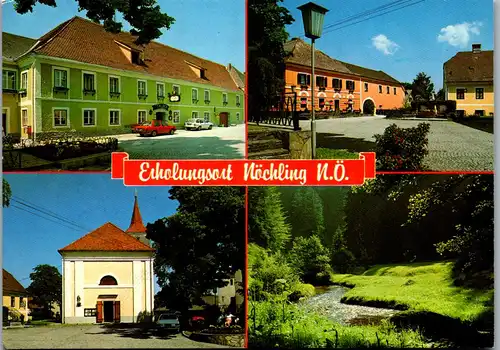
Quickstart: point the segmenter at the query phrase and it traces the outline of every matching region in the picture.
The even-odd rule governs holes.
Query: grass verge
[[[321,148],[317,148],[316,153],[316,158],[319,159],[359,159],[359,153],[352,152],[344,149],[337,149]]]
[[[347,275],[333,274],[331,278],[333,283],[346,285],[355,287],[346,293],[342,301],[350,304],[367,305],[383,307],[391,307],[413,311],[423,311],[432,312],[464,321],[473,321],[492,308],[493,290],[477,290],[454,286],[452,276],[453,262],[437,262],[435,263],[417,263],[401,265],[377,265],[366,271],[361,275]]]

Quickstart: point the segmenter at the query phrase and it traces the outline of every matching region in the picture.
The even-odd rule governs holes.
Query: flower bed
[[[190,337],[194,340],[199,341],[212,343],[222,345],[234,347],[244,347],[245,337],[244,331],[241,327],[237,326],[225,327],[214,327],[212,326],[200,332],[193,332]]]

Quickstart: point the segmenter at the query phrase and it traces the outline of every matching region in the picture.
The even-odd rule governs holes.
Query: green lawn
[[[489,309],[492,304],[493,296],[493,290],[474,290],[454,286],[451,276],[452,262],[441,262],[437,263],[419,263],[400,265],[377,265],[366,271],[361,275],[350,275],[332,274],[332,282],[353,285],[355,287],[345,294],[345,302],[357,303],[365,301],[376,301],[406,305],[412,311],[429,311],[463,320],[473,320],[483,312]]]
[[[359,153],[351,152],[347,150],[343,149],[335,149],[321,148],[317,148],[316,151],[316,159],[359,159]]]

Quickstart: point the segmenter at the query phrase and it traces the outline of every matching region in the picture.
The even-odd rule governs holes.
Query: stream
[[[397,310],[371,307],[345,304],[340,302],[341,298],[350,289],[340,286],[332,286],[330,287],[316,287],[316,295],[302,301],[302,306],[306,309],[324,316],[338,323],[345,325],[358,325],[377,324],[398,312]]]

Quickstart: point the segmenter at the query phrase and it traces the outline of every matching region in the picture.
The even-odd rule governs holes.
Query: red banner
[[[129,159],[128,153],[120,152],[112,153],[111,172],[112,179],[123,179],[124,185],[129,186],[278,186],[351,186],[362,185],[366,179],[375,179],[375,152],[361,152],[358,159],[328,160],[143,160]]]

